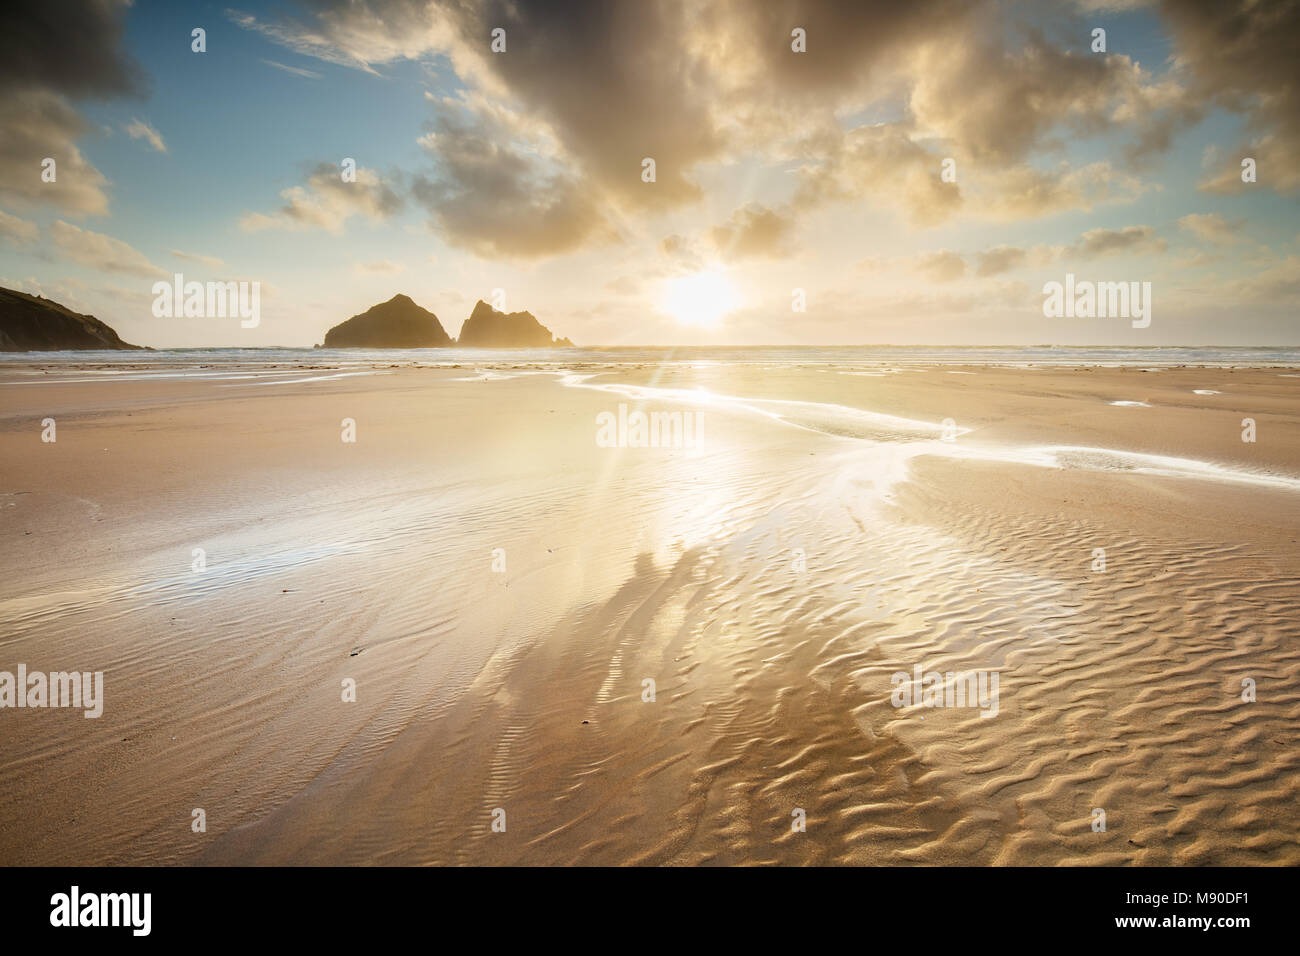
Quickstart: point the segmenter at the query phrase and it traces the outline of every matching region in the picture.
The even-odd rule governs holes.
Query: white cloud
[[[318,227],[334,235],[340,235],[346,222],[352,215],[363,215],[374,221],[386,220],[402,206],[402,199],[375,170],[357,167],[355,182],[343,182],[340,167],[323,161],[315,166],[305,186],[293,186],[279,194],[286,203],[272,215],[248,212],[240,220],[240,227],[247,232],[268,229],[302,230]]]
[[[56,247],[67,259],[100,271],[117,272],[149,278],[167,276],[165,270],[153,265],[146,256],[125,242],[100,233],[82,229],[59,219],[53,223],[50,230]]]
[[[136,118],[125,128],[125,132],[133,139],[143,139],[154,150],[161,153],[167,153],[167,147],[158,131],[142,120]]]
[[[302,68],[288,65],[272,60],[264,59],[260,62],[285,72],[298,76],[311,79],[321,79],[321,74]]]
[[[174,249],[169,252],[175,257],[183,260],[196,262],[214,269],[219,268],[224,268],[226,264],[222,259],[216,257],[199,254],[194,254]]]
[[[1202,240],[1218,244],[1229,244],[1239,241],[1239,231],[1245,220],[1226,220],[1218,214],[1186,214],[1178,220],[1179,225]]]
[[[1118,230],[1101,228],[1086,231],[1066,252],[1074,258],[1091,259],[1117,254],[1131,255],[1152,252],[1163,252],[1166,247],[1165,241],[1157,236],[1151,226],[1129,226]]]
[[[59,95],[41,90],[0,95],[0,199],[28,206],[52,203],[70,215],[105,215],[108,210],[108,200],[104,190],[106,179],[82,154],[75,143],[87,129],[82,116]],[[47,182],[41,177],[45,158],[54,159],[55,181]]]
[[[0,210],[0,239],[12,246],[25,246],[34,244],[39,236],[39,229],[36,224]]]
[[[354,264],[353,271],[359,275],[396,275],[402,273],[405,269],[405,265],[388,260],[378,260],[376,261]]]

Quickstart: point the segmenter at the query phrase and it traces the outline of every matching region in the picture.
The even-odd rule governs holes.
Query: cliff
[[[93,316],[76,313],[53,301],[14,290],[0,288],[0,351],[107,350],[136,350],[144,347],[125,343],[111,327]]]

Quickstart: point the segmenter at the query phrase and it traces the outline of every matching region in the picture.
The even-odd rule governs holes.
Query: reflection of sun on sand
[[[236,390],[204,377],[79,381],[6,391],[17,416],[60,403],[59,442],[36,459],[0,433],[14,498],[3,519],[25,530],[0,557],[13,598],[0,605],[10,660],[105,671],[105,709],[93,735],[54,713],[6,720],[7,746],[0,760],[0,818],[24,825],[0,830],[0,855],[13,862],[584,863],[1300,863],[1300,772],[1293,758],[1293,718],[1300,701],[1300,559],[1300,430],[1293,392],[1275,371],[1171,369],[1142,384],[1143,415],[1107,406],[1108,396],[1133,394],[1134,371],[978,369],[974,378],[939,368],[883,377],[715,364],[574,368],[568,377],[522,369],[401,368],[382,376],[243,379]],[[595,421],[622,403],[646,411],[701,410],[706,422],[699,448],[599,447]],[[998,673],[998,708],[893,706],[891,677],[918,669],[941,674]],[[195,806],[208,811],[203,840],[179,825]],[[1238,423],[1248,411],[1268,440],[1243,444]],[[343,446],[335,426],[343,416],[357,421],[358,443]],[[1213,408],[1189,399],[1193,387],[1224,387]],[[206,549],[207,572],[189,573],[193,547]],[[340,702],[342,679],[356,680],[357,703]],[[1107,831],[1093,832],[1093,809],[1106,810]],[[1258,682],[1257,700],[1242,702],[1245,678]]]

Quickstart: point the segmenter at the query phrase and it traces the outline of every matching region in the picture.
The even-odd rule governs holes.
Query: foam
[[[906,462],[919,455],[991,461],[1032,466],[1138,474],[1185,479],[1213,480],[1300,492],[1300,478],[1238,469],[1200,460],[1082,446],[1037,446],[1023,447],[938,440],[945,430],[940,424],[832,404],[810,402],[743,398],[713,393],[700,389],[671,389],[588,381],[596,376],[568,373],[561,377],[562,385],[600,390],[639,400],[664,400],[750,411],[792,426],[846,439],[900,445],[900,453],[890,457],[882,472],[891,477],[878,488],[883,495],[906,476]],[[1152,407],[1143,402],[1117,401],[1111,405]],[[973,432],[970,428],[956,428],[957,437]]]

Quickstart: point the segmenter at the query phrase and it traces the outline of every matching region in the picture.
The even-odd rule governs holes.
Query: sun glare
[[[704,271],[672,280],[667,283],[662,304],[663,311],[672,316],[683,325],[698,327],[712,327],[736,307],[737,302],[734,288],[724,275],[715,271]]]

